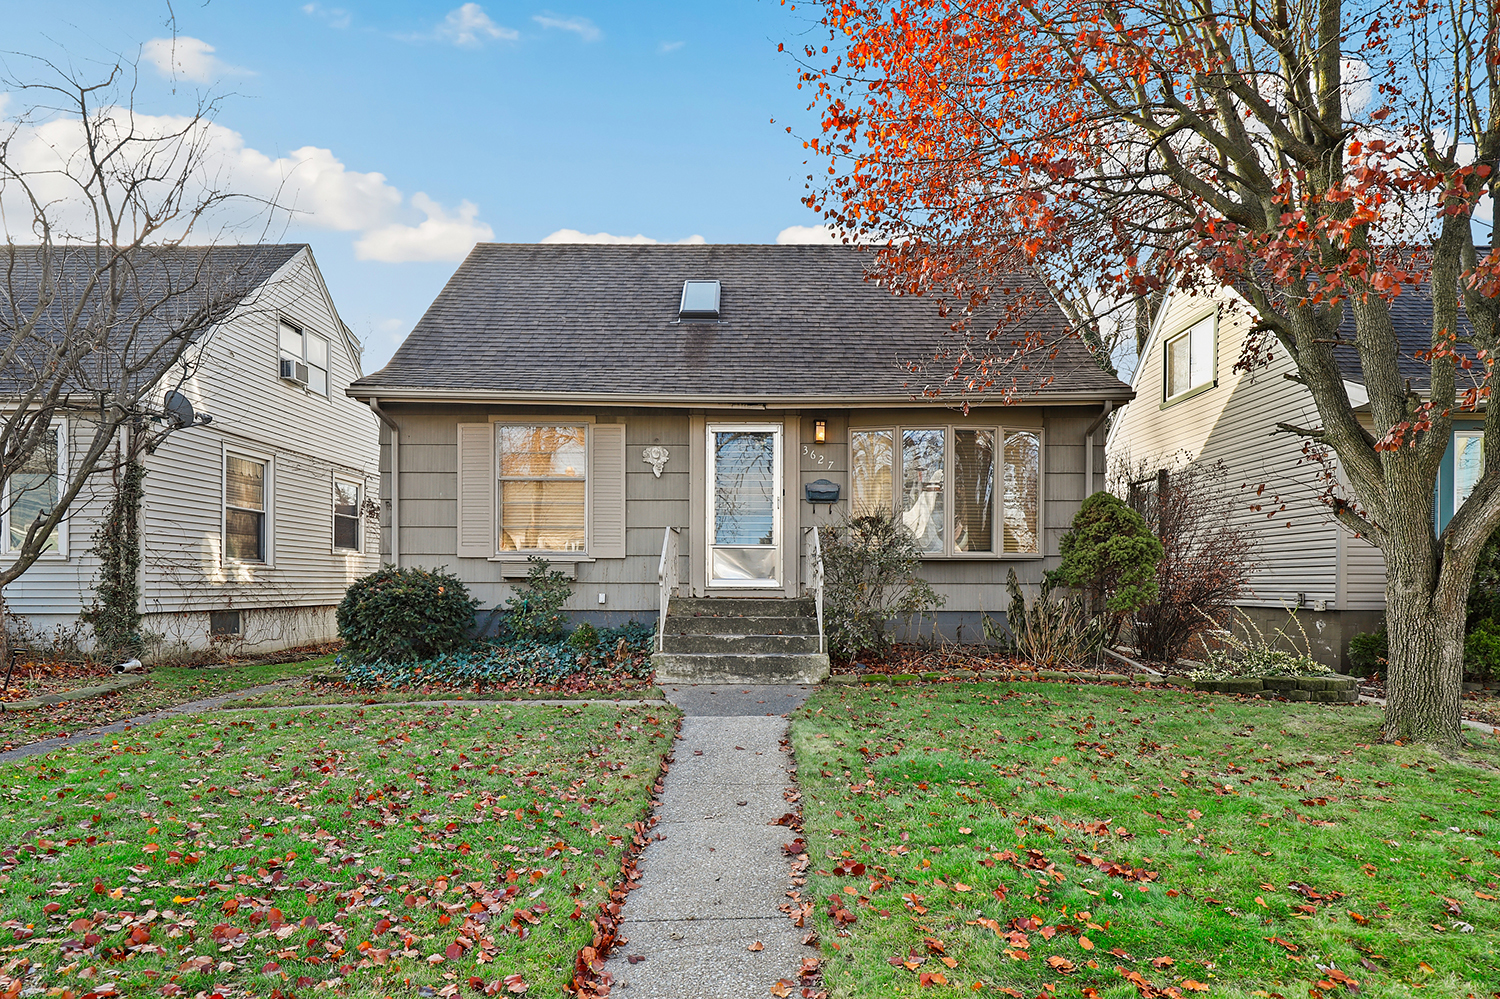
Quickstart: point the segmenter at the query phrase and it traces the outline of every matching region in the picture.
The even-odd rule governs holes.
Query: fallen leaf
[[[758,940],[748,946],[748,951],[753,952],[759,952],[764,950],[764,943]]]
[[[1209,991],[1209,986],[1205,984],[1192,979],[1186,979],[1181,983],[1183,988],[1195,992],[1205,992]]]

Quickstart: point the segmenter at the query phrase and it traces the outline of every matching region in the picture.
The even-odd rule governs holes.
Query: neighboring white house
[[[1174,291],[1159,311],[1132,380],[1137,397],[1116,416],[1107,441],[1112,470],[1128,465],[1133,471],[1224,463],[1223,494],[1239,524],[1255,533],[1259,564],[1240,605],[1264,625],[1281,625],[1292,607],[1320,658],[1331,664],[1346,663],[1349,637],[1379,628],[1385,606],[1383,554],[1376,547],[1336,521],[1321,498],[1336,470],[1308,457],[1300,437],[1277,429],[1277,423],[1308,427],[1321,423],[1311,393],[1293,377],[1296,367],[1285,350],[1277,349],[1270,363],[1247,370],[1236,367],[1256,317],[1251,304],[1233,290],[1222,289],[1213,294]],[[1441,467],[1436,499],[1436,526],[1441,530],[1478,478],[1478,419],[1455,419],[1454,441]],[[1400,365],[1416,392],[1426,393],[1430,369],[1418,357],[1430,338],[1432,301],[1421,288],[1401,294],[1391,305],[1396,332],[1401,341]],[[1340,355],[1346,389],[1364,426],[1373,428],[1358,360]]]
[[[212,421],[174,431],[144,462],[141,590],[142,632],[160,646],[196,649],[220,640],[245,649],[270,650],[332,639],[336,634],[333,611],[350,582],[379,566],[379,518],[370,516],[378,496],[378,423],[368,407],[347,397],[344,389],[361,374],[359,344],[340,319],[308,246],[291,244],[214,250],[210,261],[231,253],[250,290],[228,318],[202,335],[181,361],[156,380],[154,399],[161,406],[168,391],[177,391]],[[100,561],[90,552],[101,517],[115,493],[117,474],[109,469],[96,475],[55,536],[55,544],[5,594],[13,626],[39,637],[71,632],[86,644],[91,634],[79,617],[93,605]],[[92,430],[82,412],[58,419],[58,475],[86,445]],[[31,481],[35,498],[14,504],[0,527],[0,543],[9,552],[25,522],[25,502],[45,502],[47,484]],[[180,247],[180,253],[204,256],[207,248]],[[27,470],[30,479],[45,478],[49,468]]]

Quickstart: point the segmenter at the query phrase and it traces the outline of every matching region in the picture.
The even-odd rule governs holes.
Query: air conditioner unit
[[[283,357],[280,361],[280,377],[285,380],[291,381],[305,386],[308,382],[308,366],[303,362]]]

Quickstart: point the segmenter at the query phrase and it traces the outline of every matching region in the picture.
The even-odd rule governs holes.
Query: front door
[[[783,586],[782,489],[782,424],[739,424],[709,423],[707,429],[708,462],[707,584],[719,588],[767,588]]]

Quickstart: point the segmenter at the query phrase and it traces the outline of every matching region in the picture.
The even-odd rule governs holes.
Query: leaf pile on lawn
[[[326,988],[429,994],[558,994],[573,975],[576,956],[594,937],[593,915],[620,875],[621,858],[649,810],[651,789],[675,732],[675,710],[505,705],[485,708],[375,709],[207,716],[157,724],[0,771],[6,804],[0,831],[0,940],[8,940],[0,967],[0,993],[286,996]]]
[[[823,982],[833,999],[922,994],[941,987],[1027,997],[1312,997],[1490,996],[1500,978],[1500,745],[1492,739],[1445,758],[1426,748],[1374,744],[1380,716],[1372,709],[1254,704],[1182,692],[1079,685],[971,684],[915,688],[892,700],[890,692],[824,689],[793,716],[792,730],[801,788],[810,918],[824,946]]]

